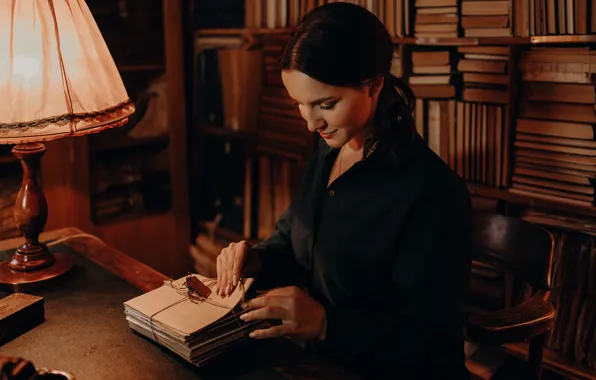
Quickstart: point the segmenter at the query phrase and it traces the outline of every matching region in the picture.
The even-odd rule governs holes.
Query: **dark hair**
[[[395,156],[400,148],[412,141],[416,134],[413,116],[415,101],[414,94],[407,84],[390,73],[394,48],[391,37],[382,22],[372,13],[360,6],[349,3],[335,2],[316,8],[304,17],[294,30],[281,56],[281,69],[296,69],[323,83],[331,85],[348,87],[361,85],[372,79],[384,77],[384,85],[380,92],[372,129],[369,133],[365,147],[365,154],[374,142],[389,149],[390,153]]]

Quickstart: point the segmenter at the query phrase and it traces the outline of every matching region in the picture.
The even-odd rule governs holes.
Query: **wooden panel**
[[[172,226],[174,235],[172,235],[173,243],[171,254],[179,255],[172,262],[163,264],[163,268],[168,268],[176,273],[184,274],[178,271],[188,270],[192,265],[192,261],[188,253],[188,247],[192,240],[190,225],[190,211],[189,202],[188,175],[187,132],[185,85],[185,69],[183,59],[184,55],[183,46],[183,33],[182,0],[164,0],[163,5],[166,49],[166,68],[168,79],[168,121],[170,133],[170,169],[172,181],[172,200],[173,222]]]
[[[188,251],[188,244],[180,248],[181,232],[177,230],[173,214],[169,213],[162,214],[151,214],[114,222],[108,225],[96,227],[96,235],[110,245],[162,273],[173,278],[177,278],[187,273],[192,267],[191,261]]]

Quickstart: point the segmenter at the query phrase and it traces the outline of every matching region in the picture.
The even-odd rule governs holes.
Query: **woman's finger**
[[[236,263],[239,259],[242,259],[241,255],[242,251],[241,247],[241,243],[234,244],[233,255],[229,256],[228,262],[226,267],[227,269],[227,274],[226,295],[230,295],[233,291],[235,286],[234,282],[234,278]]]
[[[288,329],[287,325],[278,325],[265,329],[255,330],[249,334],[249,337],[256,339],[276,338],[277,337],[283,336],[288,334]]]
[[[221,275],[220,291],[218,292],[220,296],[224,296],[226,293],[226,289],[228,282],[228,268],[228,263],[231,252],[231,248],[227,248],[225,253],[222,257],[221,267],[222,277]]]
[[[221,283],[222,277],[222,257],[223,251],[222,251],[216,260],[216,268],[217,276],[216,289],[216,293],[219,294],[221,287],[222,281]]]
[[[262,308],[267,306],[278,307],[286,309],[290,307],[291,299],[286,296],[273,296],[266,294],[267,295],[258,296],[254,298],[248,300],[240,307],[245,311]]]
[[[244,321],[264,320],[269,319],[278,319],[280,320],[287,319],[288,315],[287,311],[283,308],[275,306],[267,306],[244,313],[239,317]]]
[[[270,302],[267,295],[263,295],[252,299],[247,300],[246,302],[241,305],[241,308],[246,311],[263,307],[267,306]]]
[[[241,274],[241,270],[245,260],[247,246],[245,241],[242,241],[238,244],[232,270],[232,283],[233,287],[236,287],[239,279],[239,275]]]

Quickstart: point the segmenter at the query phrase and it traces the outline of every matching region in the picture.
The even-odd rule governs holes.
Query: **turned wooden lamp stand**
[[[13,155],[20,160],[23,170],[23,178],[13,211],[15,222],[21,233],[25,238],[25,243],[17,248],[10,261],[0,262],[0,285],[4,288],[9,288],[13,291],[30,291],[58,280],[73,267],[73,258],[63,254],[54,254],[50,253],[47,246],[39,241],[39,234],[43,231],[48,215],[48,208],[40,180],[40,162],[46,148],[43,143],[36,142],[16,145],[12,150]]]
[[[11,152],[20,160],[23,170],[23,179],[13,212],[15,223],[25,239],[24,244],[17,249],[10,260],[0,263],[0,291],[30,291],[60,280],[73,268],[73,257],[66,255],[50,253],[47,246],[38,240],[48,218],[48,207],[42,189],[40,177],[40,162],[45,150],[44,142],[60,138],[85,135],[124,125],[135,109],[128,95],[116,65],[86,3],[67,0],[32,2],[0,2],[0,24],[8,26],[0,29],[0,144],[15,145]],[[60,201],[69,202],[69,198]]]

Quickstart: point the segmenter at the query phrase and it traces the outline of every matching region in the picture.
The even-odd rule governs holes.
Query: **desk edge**
[[[144,292],[148,292],[161,286],[164,280],[170,279],[161,273],[101,241],[96,239],[92,235],[74,227],[68,227],[60,229],[44,232],[40,236],[40,241],[45,242],[66,238],[70,236],[82,234],[82,236],[74,236],[70,239],[65,240],[61,243],[71,248],[89,259],[96,264],[113,273]],[[20,237],[0,241],[0,250],[7,250],[14,249],[24,243],[24,238]]]

